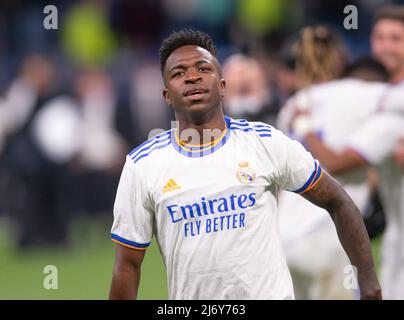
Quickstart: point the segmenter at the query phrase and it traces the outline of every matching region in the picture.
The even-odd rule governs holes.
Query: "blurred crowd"
[[[375,0],[324,1],[316,0],[108,0],[52,1],[58,10],[58,30],[46,30],[43,25],[45,2],[16,0],[0,2],[0,214],[12,219],[16,244],[19,248],[67,245],[70,220],[79,215],[111,214],[118,180],[127,153],[147,138],[153,128],[169,129],[173,114],[164,103],[162,92],[163,87],[158,59],[158,49],[162,39],[172,31],[187,27],[204,31],[214,39],[227,84],[224,108],[231,117],[271,123],[301,142],[304,124],[297,125],[295,120],[304,113],[312,116],[317,136],[336,151],[343,150],[345,137],[377,108],[389,83],[404,80],[404,73],[393,79],[393,71],[404,66],[404,48],[390,48],[387,54],[370,47],[373,17],[379,7],[401,1]],[[343,283],[341,279],[334,279],[335,269],[348,264],[337,239],[324,215],[289,194],[280,197],[281,220],[286,249],[299,298],[347,297],[334,282]],[[353,173],[334,172],[363,213],[370,235],[374,237],[383,231],[385,221],[378,188],[379,172],[361,167]],[[343,26],[345,5],[356,5],[359,15],[359,29],[346,31]],[[394,155],[397,165],[404,166],[404,151],[398,142]],[[320,259],[310,264],[312,248],[317,248]],[[310,212],[306,215],[282,215],[282,212]],[[404,43],[404,32],[396,42]],[[332,162],[324,166],[328,169],[333,167]],[[401,59],[402,66],[393,59]]]

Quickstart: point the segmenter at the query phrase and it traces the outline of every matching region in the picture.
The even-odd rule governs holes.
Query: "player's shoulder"
[[[127,155],[127,160],[130,160],[131,163],[135,165],[149,161],[160,152],[164,152],[164,150],[168,150],[168,148],[172,142],[172,134],[175,129],[171,129],[163,132],[154,136],[136,147],[131,151]]]
[[[372,81],[368,81],[360,79],[352,78],[344,78],[342,79],[338,79],[326,82],[313,85],[309,88],[313,94],[321,95],[324,94],[340,94],[341,92],[358,93],[364,91],[368,92],[371,90],[382,90],[386,88],[386,84],[382,82]]]
[[[336,79],[322,83],[314,84],[308,87],[301,90],[304,94],[305,91],[307,96],[310,96],[311,100],[316,99],[322,101],[326,101],[328,99],[336,97],[341,98],[341,93],[347,91],[352,92],[357,88],[358,82],[353,79]]]
[[[264,139],[268,139],[272,138],[273,134],[276,129],[272,126],[268,124],[263,122],[253,121],[249,121],[245,119],[235,119],[227,117],[228,124],[228,128],[233,132],[238,135],[246,136],[254,138]]]
[[[230,119],[229,128],[233,134],[243,139],[246,143],[258,146],[259,145],[263,146],[265,149],[272,148],[276,149],[286,141],[284,140],[289,138],[281,131],[274,126],[264,122],[260,121],[249,121],[245,119]]]
[[[379,111],[387,111],[398,112],[402,114],[404,114],[404,105],[402,102],[404,98],[404,81],[398,83],[387,86]]]
[[[361,92],[365,92],[368,94],[373,92],[378,93],[382,92],[386,89],[388,85],[384,82],[378,81],[370,81],[362,79],[351,78],[347,78],[345,79],[335,80],[335,82],[339,84],[340,88],[345,91],[348,90],[353,93],[357,93],[360,94]]]

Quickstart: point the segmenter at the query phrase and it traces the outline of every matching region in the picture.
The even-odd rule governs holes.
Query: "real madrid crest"
[[[245,184],[249,184],[253,182],[255,180],[256,176],[256,174],[254,170],[250,167],[249,168],[249,163],[245,161],[239,163],[239,168],[237,171],[237,177],[239,181]]]

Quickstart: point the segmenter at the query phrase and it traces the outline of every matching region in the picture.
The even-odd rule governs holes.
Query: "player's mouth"
[[[200,100],[204,98],[208,92],[208,90],[204,88],[194,88],[187,90],[184,94],[184,96],[192,100]]]

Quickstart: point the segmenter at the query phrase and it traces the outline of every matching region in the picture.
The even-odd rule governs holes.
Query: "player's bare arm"
[[[358,279],[361,295],[361,299],[382,299],[381,290],[377,278],[369,238],[359,210],[348,195],[335,179],[325,172],[323,176],[315,187],[301,195],[314,204],[323,208],[328,211],[335,224],[338,236],[351,262],[358,269]]]
[[[116,254],[113,275],[109,297],[112,300],[127,300],[136,299],[140,280],[140,274],[141,264],[144,258],[145,250],[138,250],[130,248],[117,244],[116,247]]]
[[[330,174],[339,174],[356,168],[361,166],[365,166],[368,164],[364,158],[354,150],[348,148],[340,152],[336,152],[323,143],[314,132],[310,130],[301,135],[305,145],[315,158],[319,160],[323,167],[325,167]],[[299,131],[296,126],[299,121],[310,117],[310,113],[306,110],[295,110],[294,114],[290,122],[291,127],[295,131]]]
[[[305,144],[315,158],[319,160],[322,165],[326,168],[329,173],[334,174],[339,174],[358,167],[367,165],[366,160],[362,157],[355,151],[351,149],[347,149],[339,153],[334,151],[328,147],[317,137],[315,133],[311,132],[305,136],[304,140]]]

